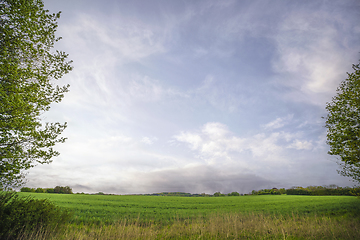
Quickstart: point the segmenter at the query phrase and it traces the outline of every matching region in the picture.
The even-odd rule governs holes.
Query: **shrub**
[[[67,210],[63,210],[53,204],[53,203],[46,199],[34,199],[30,197],[20,197],[14,192],[0,192],[0,239],[16,239],[21,234],[28,231],[34,231],[42,229],[53,229],[54,231],[60,227],[71,218],[71,214]]]
[[[233,193],[229,193],[228,196],[239,196],[241,195],[237,192],[231,192]]]
[[[22,192],[35,192],[35,189],[27,187],[24,187],[19,190]]]
[[[56,186],[54,189],[54,193],[67,194],[73,194],[72,189],[68,186],[64,187],[60,186]]]
[[[44,193],[45,191],[45,190],[41,188],[38,188],[34,191],[37,193]]]
[[[218,197],[222,194],[219,192],[215,192],[214,195],[216,197]]]
[[[273,189],[262,189],[258,191],[253,190],[251,194],[254,195],[279,195],[283,194],[282,193],[280,193],[285,191],[285,189],[282,189],[280,190],[276,188],[271,188]]]
[[[286,194],[289,195],[311,195],[311,192],[306,189],[299,187],[294,187],[296,188],[288,189],[286,190]]]
[[[46,191],[46,193],[54,193],[54,189],[52,188],[47,188]]]

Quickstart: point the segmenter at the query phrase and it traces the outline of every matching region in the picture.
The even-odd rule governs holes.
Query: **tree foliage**
[[[353,65],[354,73],[348,73],[348,78],[341,83],[337,90],[337,95],[333,97],[331,102],[327,103],[326,108],[328,114],[326,119],[327,137],[327,142],[330,147],[329,154],[339,156],[342,162],[340,164],[343,170],[339,174],[351,177],[356,181],[360,182],[360,64]]]
[[[71,188],[68,186],[63,187],[61,186],[56,186],[54,189],[54,193],[70,194],[72,194],[73,193]]]
[[[0,239],[24,239],[20,237],[23,233],[50,230],[57,230],[72,218],[72,213],[67,210],[63,210],[55,205],[47,199],[35,199],[31,197],[21,197],[14,192],[0,192]]]
[[[0,0],[0,189],[4,189],[21,184],[23,179],[23,172],[38,163],[50,163],[53,157],[60,154],[52,148],[56,143],[64,142],[65,138],[59,136],[66,127],[66,123],[42,123],[41,115],[50,109],[50,103],[60,102],[67,91],[70,85],[60,86],[54,83],[72,69],[71,62],[66,60],[69,55],[60,51],[53,51],[54,44],[61,39],[54,36],[57,26],[57,20],[61,13],[51,14],[45,9],[42,0]]]
[[[27,192],[44,193],[52,193],[69,194],[73,194],[72,190],[73,189],[68,186],[63,187],[61,186],[57,186],[54,188],[44,188],[46,189],[40,188],[35,188],[23,187],[19,190],[22,192]]]
[[[239,196],[241,195],[237,192],[232,192],[227,194],[229,195],[227,196]]]

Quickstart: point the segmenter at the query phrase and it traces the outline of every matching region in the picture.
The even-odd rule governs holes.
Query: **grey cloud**
[[[248,193],[255,189],[268,188],[276,187],[278,183],[274,182],[253,174],[244,173],[240,170],[236,172],[221,170],[211,166],[200,165],[200,166],[182,168],[171,170],[164,170],[142,173],[137,173],[131,178],[131,182],[120,182],[117,184],[110,184],[101,188],[107,192],[130,193],[146,193],[169,192],[174,192],[207,193],[212,194],[217,191],[224,193],[228,193],[233,191],[237,191],[240,193]],[[142,192],[138,190],[142,188]]]
[[[92,190],[92,188],[88,186],[80,184],[74,184],[76,185],[71,185],[72,189],[78,189],[77,193],[78,192],[79,192],[80,189],[84,191],[84,190],[87,191],[87,192]]]

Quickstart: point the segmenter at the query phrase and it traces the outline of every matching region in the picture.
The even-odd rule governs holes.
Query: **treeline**
[[[360,187],[355,188],[345,187],[339,187],[335,185],[332,185],[328,186],[309,186],[305,188],[301,187],[293,187],[289,189],[282,188],[280,189],[275,188],[269,189],[262,189],[258,191],[253,190],[250,195],[279,195],[283,194],[292,195],[308,195],[319,196],[334,195],[359,196],[360,194]]]
[[[182,192],[160,192],[162,193],[145,194],[143,195],[150,196],[171,196],[188,197],[208,197],[213,195],[203,193],[199,194],[194,194]]]
[[[137,195],[154,196],[170,196],[189,197],[213,197],[232,196],[241,196],[244,194],[239,194],[238,192],[234,192],[226,194],[223,194],[219,192],[215,192],[212,196],[212,194],[200,193],[202,194],[194,194],[182,192],[160,192],[162,193],[144,194],[139,194]]]
[[[288,191],[284,188],[279,189],[275,188],[271,188],[273,189],[265,189],[257,190],[259,191],[253,190],[251,193],[251,195],[277,195],[286,194],[286,191]]]
[[[73,194],[72,189],[68,186],[63,187],[61,186],[57,186],[54,188],[34,188],[24,187],[19,190],[22,192],[27,192],[44,193],[50,193],[67,194]]]
[[[241,195],[241,196],[244,194],[239,194],[238,192],[232,192],[227,194],[223,194],[219,192],[215,192],[213,195],[214,197],[218,197],[231,196],[239,196]]]
[[[339,187],[335,185],[331,185],[327,186],[309,186],[305,188],[303,187],[293,187],[289,189],[282,188],[262,189],[257,191],[255,190],[248,194],[240,194],[237,192],[233,192],[225,194],[220,192],[216,192],[213,194],[207,194],[203,193],[199,194],[195,194],[180,192],[167,192],[148,194],[143,194],[150,196],[171,196],[194,197],[217,197],[236,196],[259,195],[280,195],[284,194],[289,195],[308,195],[319,196],[334,195],[341,196],[339,195],[352,196],[360,196],[360,187],[353,187],[355,188],[347,187]]]
[[[353,188],[349,187],[339,187],[335,185],[328,186],[309,186],[305,188],[301,187],[293,187],[289,189],[282,188],[278,189],[276,188],[268,189],[254,190],[248,194],[241,194],[237,192],[233,192],[225,194],[220,192],[216,192],[213,194],[208,194],[204,193],[198,194],[194,194],[182,192],[165,192],[149,194],[136,194],[134,195],[157,196],[168,196],[191,197],[216,197],[235,196],[258,195],[280,195],[284,194],[291,195],[309,195],[318,196],[333,195],[360,196],[360,187]],[[34,188],[24,187],[19,190],[22,192],[49,193],[68,194],[73,194],[72,189],[68,186],[63,187],[61,186],[57,186],[54,188]],[[104,194],[103,192],[99,192],[94,195],[114,195],[112,194]]]

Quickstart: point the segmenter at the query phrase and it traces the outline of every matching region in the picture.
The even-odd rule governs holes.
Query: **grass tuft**
[[[49,238],[50,234],[43,237],[39,234],[34,234],[21,239],[66,239],[72,240],[111,239],[358,239],[360,228],[359,219],[343,218],[334,219],[328,216],[303,216],[295,214],[284,216],[278,216],[260,213],[240,214],[225,213],[223,214],[214,214],[206,218],[200,217],[195,219],[179,220],[169,225],[149,224],[142,226],[136,222],[127,223],[125,220],[109,225],[81,225],[70,224],[60,233]]]

